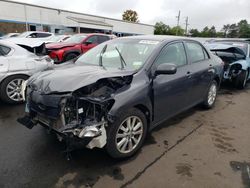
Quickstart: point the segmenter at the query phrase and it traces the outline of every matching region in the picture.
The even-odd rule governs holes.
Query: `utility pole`
[[[190,18],[186,17],[185,24],[185,33],[187,37],[188,33],[188,27],[189,23],[188,22],[189,20],[188,19]]]
[[[180,20],[180,16],[181,12],[179,10],[178,16],[176,16],[177,20],[177,26],[176,35],[178,35],[179,25]]]

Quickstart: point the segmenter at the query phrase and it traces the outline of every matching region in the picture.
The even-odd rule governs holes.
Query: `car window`
[[[107,36],[98,36],[98,42],[99,44],[109,40],[109,37]]]
[[[192,64],[193,63],[198,62],[203,60],[206,59],[205,56],[204,49],[200,44],[193,42],[186,42],[187,53]]]
[[[49,33],[37,33],[37,38],[43,38],[51,36],[51,34]]]
[[[1,45],[0,46],[0,55],[8,55],[11,50],[11,48]]]
[[[159,56],[156,62],[157,65],[165,63],[172,63],[178,66],[182,66],[188,63],[187,62],[184,46],[183,43],[179,42],[177,43],[171,44],[165,47],[164,47]]]
[[[92,36],[88,38],[86,42],[92,43],[93,44],[97,44],[98,43],[98,39],[97,36]]]

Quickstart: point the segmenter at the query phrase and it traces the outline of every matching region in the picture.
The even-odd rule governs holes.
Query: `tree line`
[[[156,22],[155,27],[154,34],[159,35],[177,35],[182,36],[187,35],[193,37],[212,37],[210,38],[216,37],[235,38],[250,38],[250,24],[246,21],[248,20],[242,20],[237,23],[224,25],[220,31],[216,30],[215,26],[209,27],[207,26],[203,28],[204,29],[200,31],[197,29],[190,29],[186,34],[184,29],[179,26],[171,27],[167,25],[162,22]]]

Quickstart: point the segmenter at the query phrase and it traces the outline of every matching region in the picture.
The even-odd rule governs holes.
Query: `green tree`
[[[193,37],[200,37],[200,32],[196,29],[191,29],[189,32],[192,38]]]
[[[213,26],[209,29],[208,33],[208,37],[216,37],[216,32],[217,34],[215,26]]]
[[[162,22],[157,22],[154,27],[154,34],[157,35],[166,35],[168,30],[169,30],[169,26],[165,24]]]
[[[237,38],[238,36],[238,26],[235,24],[231,24],[229,28],[228,35],[229,38]]]
[[[138,23],[139,21],[137,12],[132,10],[128,10],[124,11],[124,12],[122,16],[122,19],[125,21],[133,22]]]
[[[238,30],[238,37],[243,38],[250,38],[250,26],[247,21],[248,20],[242,20],[237,24]]]
[[[227,37],[230,27],[230,24],[227,24],[223,26],[222,30],[224,33],[224,35],[222,36]]]
[[[185,35],[185,30],[179,26],[176,26],[170,29],[168,34],[170,35],[174,35],[183,36]]]

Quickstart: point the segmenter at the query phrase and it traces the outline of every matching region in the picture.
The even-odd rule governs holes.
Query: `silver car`
[[[53,66],[53,61],[47,56],[42,55],[44,43],[37,41],[33,42],[29,41],[28,42],[24,40],[15,43],[11,41],[1,40],[0,43],[0,99],[8,103],[16,104],[23,102],[23,95],[21,91],[21,87],[22,83],[35,73],[46,69]],[[37,54],[40,53],[40,56]]]

